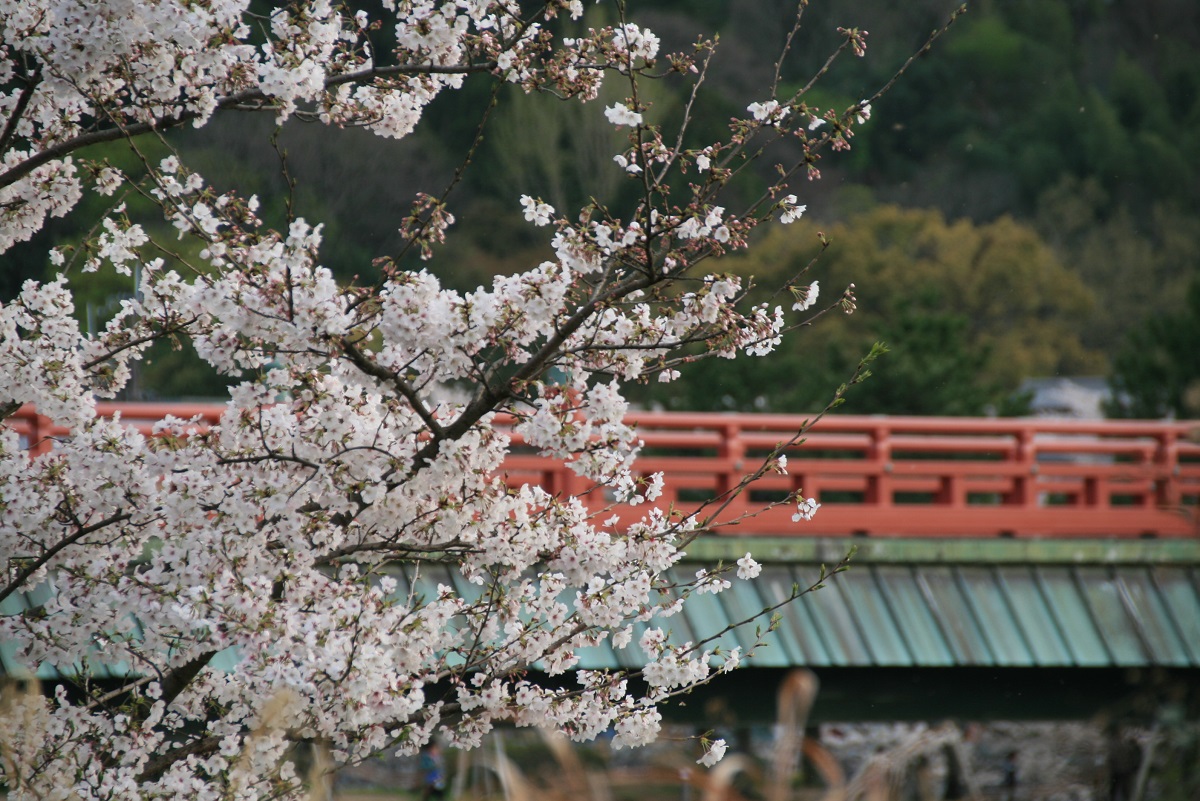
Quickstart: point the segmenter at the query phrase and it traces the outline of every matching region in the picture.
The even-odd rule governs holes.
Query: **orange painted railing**
[[[1021,537],[1199,537],[1200,525],[1200,422],[1098,421],[860,416],[830,416],[820,421],[800,444],[788,450],[788,475],[768,473],[722,511],[718,532],[732,535],[1014,536]],[[635,466],[641,475],[662,471],[667,479],[659,504],[688,511],[734,487],[778,443],[791,437],[805,421],[797,416],[672,413],[634,413],[628,418],[637,424],[646,448]],[[518,438],[518,449],[504,464],[510,482],[537,482],[552,492],[579,493],[597,511],[610,501],[558,461],[520,452]],[[166,414],[216,421],[223,407],[197,404],[100,404],[102,415],[120,410],[124,421],[146,428]],[[44,452],[62,432],[26,407],[5,423],[23,435],[32,452]],[[813,521],[792,522],[793,505],[769,505],[797,491],[823,504]]]

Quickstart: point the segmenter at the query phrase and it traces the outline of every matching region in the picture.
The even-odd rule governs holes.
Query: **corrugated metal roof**
[[[1154,560],[1040,564],[1001,559],[993,563],[966,561],[919,563],[880,557],[884,549],[825,582],[827,587],[784,607],[777,630],[763,634],[767,646],[758,648],[748,664],[765,667],[1018,666],[1025,667],[1200,667],[1200,564],[1159,564]],[[683,613],[655,624],[670,630],[673,642],[695,642],[786,598],[794,584],[809,586],[820,573],[819,561],[803,561],[791,564],[768,564],[755,582],[733,581],[733,587],[718,595],[693,596]],[[482,591],[450,569],[428,566],[414,583],[397,570],[399,596],[435,594],[438,583],[448,584],[470,599]],[[633,667],[641,656],[636,641],[646,625],[639,624],[629,648],[615,651],[608,642],[581,652],[581,668]],[[754,625],[724,634],[714,643],[725,650],[738,646],[748,652],[756,643]],[[0,614],[14,614],[46,600],[33,593],[10,596],[0,607]],[[0,643],[0,670],[14,671],[13,643]],[[681,584],[692,577],[698,565],[681,563],[671,577]],[[92,671],[116,676],[128,669],[123,665],[90,665]],[[43,665],[38,674],[53,679],[59,671]],[[765,631],[770,618],[763,617],[760,626]]]
[[[1200,570],[1197,566],[972,564],[905,565],[886,563],[861,565],[826,581],[826,587],[783,608],[779,627],[766,636],[767,647],[760,648],[749,664],[761,666],[943,667],[952,666],[1033,667],[1200,667]],[[819,564],[769,565],[755,583],[734,582],[732,589],[690,606],[685,626],[670,623],[674,642],[695,641],[703,631],[716,631],[786,597],[793,584],[808,585],[819,575]],[[749,647],[753,639],[744,632],[734,640],[728,634],[718,642],[725,649],[733,642]],[[584,667],[612,667],[617,665],[595,652]],[[677,580],[691,575],[688,565],[679,566]]]

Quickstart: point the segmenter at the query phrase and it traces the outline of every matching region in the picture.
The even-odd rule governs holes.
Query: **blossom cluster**
[[[740,664],[742,652],[720,652],[708,640],[674,643],[663,625],[697,594],[717,593],[762,571],[751,555],[678,584],[669,571],[712,518],[662,505],[663,476],[637,474],[638,431],[625,422],[624,384],[675,378],[687,361],[765,355],[779,346],[791,312],[810,309],[819,292],[813,280],[792,307],[746,305],[744,280],[711,270],[710,258],[747,245],[750,231],[778,214],[787,223],[804,212],[786,180],[812,171],[818,143],[844,141],[868,105],[835,116],[783,97],[753,103],[722,139],[686,149],[664,133],[635,87],[657,63],[685,75],[702,73],[711,42],[692,55],[664,54],[654,33],[627,21],[556,41],[549,18],[583,14],[579,1],[551,0],[533,12],[512,0],[385,1],[381,19],[322,0],[290,3],[259,19],[244,0],[0,0],[0,115],[5,120],[0,187],[0,252],[76,206],[88,185],[105,198],[129,188],[158,204],[164,229],[196,255],[180,260],[118,201],[101,217],[87,241],[50,251],[59,277],[27,283],[0,311],[0,422],[26,403],[66,433],[52,442],[26,442],[13,427],[0,426],[0,553],[10,555],[0,597],[43,589],[48,600],[33,613],[0,617],[0,636],[26,665],[121,666],[128,672],[109,693],[24,701],[30,725],[0,741],[0,776],[13,798],[276,798],[302,795],[292,742],[326,743],[337,766],[386,750],[413,753],[434,736],[471,748],[498,723],[544,727],[584,740],[612,730],[616,746],[646,744],[658,732],[660,701]],[[274,231],[259,219],[260,199],[216,190],[175,155],[145,165],[144,177],[75,159],[82,145],[208,122],[215,113],[255,110],[402,138],[440,92],[457,88],[471,72],[568,98],[593,99],[607,72],[631,88],[629,96],[593,113],[629,133],[629,147],[614,160],[647,190],[628,208],[588,206],[569,215],[530,195],[511,200],[532,226],[547,228],[547,260],[468,292],[448,288],[430,271],[402,269],[384,256],[375,283],[342,287],[320,260],[323,225],[298,217]],[[147,432],[98,413],[97,400],[117,396],[151,343],[182,339],[232,384],[220,420],[165,418]],[[761,201],[738,211],[719,200],[737,161],[759,135],[802,137],[805,151]],[[82,332],[70,283],[92,272],[138,277],[137,289],[96,332]],[[580,649],[603,643],[643,654],[644,691],[625,674],[577,671],[572,689],[548,689],[526,679],[531,666],[553,675],[577,668]],[[401,226],[408,242],[429,257],[455,220],[444,195],[419,195]],[[518,448],[569,463],[575,484],[553,488],[504,476],[503,461]],[[396,42],[390,53],[377,51],[371,38],[385,26]],[[584,493],[611,501],[601,515],[582,502]],[[718,739],[700,761],[711,765],[726,749]],[[797,518],[811,517],[819,503],[799,501]]]

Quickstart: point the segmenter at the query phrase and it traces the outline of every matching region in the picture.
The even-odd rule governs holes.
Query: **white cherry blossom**
[[[706,748],[705,752],[696,762],[710,768],[722,759],[726,752],[727,748],[727,742],[723,739],[717,739],[706,744]]]
[[[792,309],[801,312],[806,311],[815,305],[819,297],[819,281],[814,281],[805,288],[800,288],[796,290],[797,301],[793,304]]]
[[[762,566],[752,558],[751,553],[747,552],[744,556],[737,561],[738,567],[737,574],[739,579],[748,580],[755,578],[761,573]]]
[[[634,126],[642,124],[643,120],[642,115],[623,103],[616,103],[611,106],[606,108],[604,113],[607,120],[612,124],[616,126]]]
[[[780,222],[784,224],[789,224],[800,218],[807,209],[807,205],[798,205],[796,195],[790,194],[782,199],[779,204],[781,211],[780,218]]]
[[[821,505],[813,498],[802,498],[797,501],[797,510],[792,516],[793,522],[807,521],[812,519]]]

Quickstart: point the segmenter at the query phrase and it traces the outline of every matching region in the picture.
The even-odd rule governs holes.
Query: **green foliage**
[[[1119,53],[1110,79],[1110,91],[1113,105],[1117,108],[1120,122],[1125,129],[1133,131],[1150,130],[1160,134],[1170,134],[1172,122],[1164,90],[1152,76],[1125,53]]]
[[[1081,322],[1078,334],[1087,347],[1109,353],[1116,352],[1130,326],[1146,316],[1181,311],[1190,279],[1200,262],[1200,222],[1189,208],[1176,203],[1156,203],[1139,215],[1124,207],[1114,205],[1099,181],[1067,179],[1044,193],[1039,202],[1035,226],[1064,262],[1094,293],[1097,301],[1092,313]]]
[[[949,183],[964,180],[979,185],[988,178],[983,170],[1004,166],[1017,176],[1017,192],[1005,199],[1008,213],[1031,215],[1038,196],[1067,176],[1098,179],[1116,204],[1133,209],[1153,199],[1198,200],[1197,129],[1183,124],[1200,116],[1200,63],[1186,35],[1200,20],[1196,6],[1179,0],[1162,4],[1186,25],[1179,29],[1129,24],[1142,10],[1134,0],[1105,4],[1024,0],[974,6],[933,58],[918,63],[880,107],[880,119],[890,122],[865,134],[876,157],[856,175],[883,188],[920,178],[922,196],[944,199],[937,204],[948,213],[982,218],[996,214],[989,193],[960,192]],[[871,80],[883,81],[888,67],[878,64]]]
[[[970,330],[967,316],[942,309],[934,291],[926,298],[903,298],[880,321],[875,331],[890,344],[888,354],[875,369],[875,374],[853,392],[848,411],[869,410],[888,410],[894,413],[926,415],[977,415],[1006,401],[1003,387],[988,380],[984,372],[989,349],[962,347]]]
[[[1196,275],[1189,287],[1186,306],[1180,313],[1151,316],[1130,332],[1114,360],[1110,382],[1114,397],[1107,409],[1108,414],[1115,417],[1158,418],[1170,415],[1187,419],[1200,418],[1200,360],[1197,356],[1197,349],[1200,344],[1200,275]]]
[[[1015,90],[1013,84],[1026,78],[1032,70],[1026,56],[1033,42],[1007,26],[1006,22],[1000,16],[975,16],[964,23],[963,28],[946,44],[945,55],[954,60],[990,92],[1005,92]]]
[[[822,287],[821,304],[836,304],[842,287],[855,283],[859,309],[852,316],[829,310],[816,324],[785,338],[782,350],[762,360],[709,361],[675,384],[669,407],[813,412],[829,400],[829,387],[845,381],[874,341],[885,340],[890,351],[872,367],[873,376],[848,393],[843,412],[865,413],[973,415],[993,411],[1020,411],[1009,399],[1025,376],[1096,371],[1104,361],[1082,345],[1073,329],[1090,312],[1091,294],[1030,228],[1007,218],[979,226],[964,220],[949,224],[938,212],[881,206],[823,230],[832,244],[812,273],[805,268],[821,248],[817,223],[806,221],[773,230],[744,256],[724,259],[727,270],[756,279],[762,301],[788,303],[790,296],[767,292],[786,283],[806,284],[819,277]]]
[[[182,339],[177,341],[160,341],[151,346],[144,361],[140,364],[122,398],[130,400],[148,400],[203,399],[226,396],[230,385],[237,383],[237,379],[220,375],[196,356],[194,349],[188,340]]]

